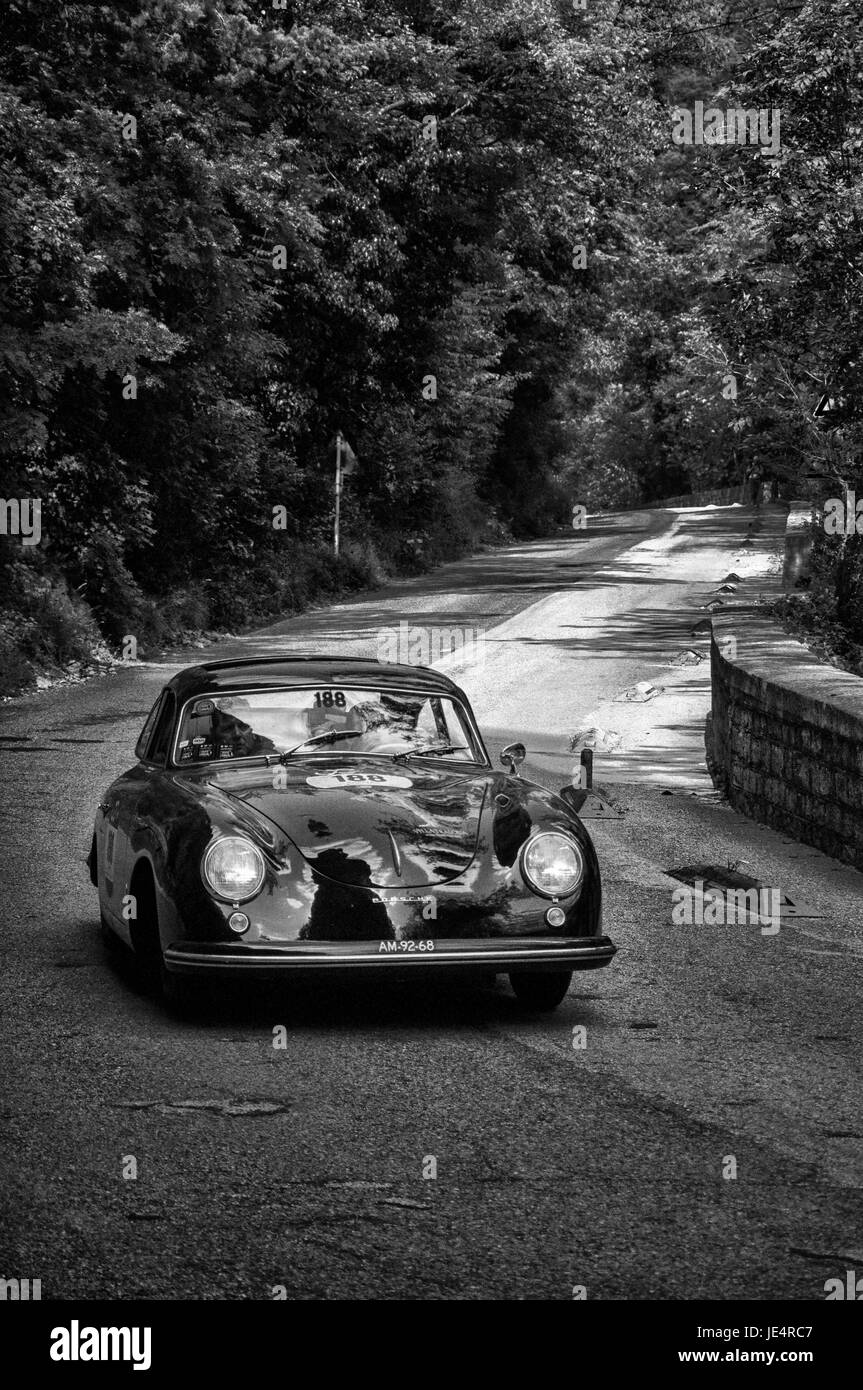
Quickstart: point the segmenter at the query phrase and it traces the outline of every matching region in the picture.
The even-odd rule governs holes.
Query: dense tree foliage
[[[456,554],[484,535],[542,534],[567,518],[572,501],[623,503],[760,473],[789,480],[816,469],[854,481],[859,451],[861,28],[857,0],[812,0],[799,6],[585,0],[146,0],[76,3],[7,0],[0,18],[0,459],[3,497],[42,498],[42,545],[0,538],[5,613],[0,654],[75,656],[101,631],[115,647],[130,633],[144,644],[191,627],[235,626],[368,580]],[[697,102],[782,108],[782,152],[770,159],[751,146],[675,146],[671,109]],[[333,439],[342,429],[362,461],[345,491],[342,558],[331,559]],[[839,545],[849,595],[860,567],[855,540]],[[822,395],[836,402],[831,416],[812,414]]]

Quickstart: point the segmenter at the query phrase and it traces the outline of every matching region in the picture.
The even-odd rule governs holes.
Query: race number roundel
[[[412,786],[412,781],[407,777],[393,774],[357,771],[350,769],[340,771],[311,775],[305,779],[308,785],[320,789],[352,788],[361,789],[392,788],[407,789]]]

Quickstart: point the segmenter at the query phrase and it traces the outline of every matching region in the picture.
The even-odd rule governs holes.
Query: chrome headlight
[[[545,897],[562,898],[572,895],[581,884],[584,874],[584,859],[578,844],[567,835],[557,832],[541,832],[528,840],[521,851],[521,873],[532,890]]]
[[[265,864],[262,854],[250,840],[240,836],[224,836],[213,841],[206,851],[202,863],[202,874],[206,885],[215,896],[231,902],[239,902],[253,897],[259,892],[265,878]]]

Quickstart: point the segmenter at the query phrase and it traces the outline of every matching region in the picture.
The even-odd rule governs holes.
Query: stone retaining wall
[[[773,582],[758,581],[758,593],[747,594],[745,581],[720,614],[713,614],[711,649],[712,707],[706,730],[707,759],[713,779],[737,809],[863,870],[863,679],[821,663],[768,618],[757,600],[781,593],[781,574]],[[776,525],[777,551],[781,549],[784,519],[780,528],[775,508],[764,508],[765,522]]]

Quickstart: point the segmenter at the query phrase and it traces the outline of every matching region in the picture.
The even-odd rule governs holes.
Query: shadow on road
[[[105,972],[98,985],[127,994],[121,1006],[160,1021],[171,1030],[222,1033],[227,1025],[252,1035],[271,1035],[275,1026],[307,1031],[413,1029],[472,1029],[518,1021],[547,1030],[549,1015],[527,1013],[519,1007],[505,980],[480,973],[458,980],[442,975],[432,979],[337,979],[333,977],[262,983],[243,981],[202,986],[199,1006],[186,1018],[176,1018],[169,1012],[154,989],[141,984],[130,955],[122,945],[107,951],[97,940],[92,960],[75,962]],[[591,1009],[590,1000],[602,1001],[595,979],[586,974],[582,980],[576,973],[571,991],[561,1008],[569,1016],[568,1004],[577,1006],[580,1021],[592,1019],[597,1029],[603,1026],[602,1012]],[[81,994],[80,1007],[88,1008],[86,976],[68,988]]]

